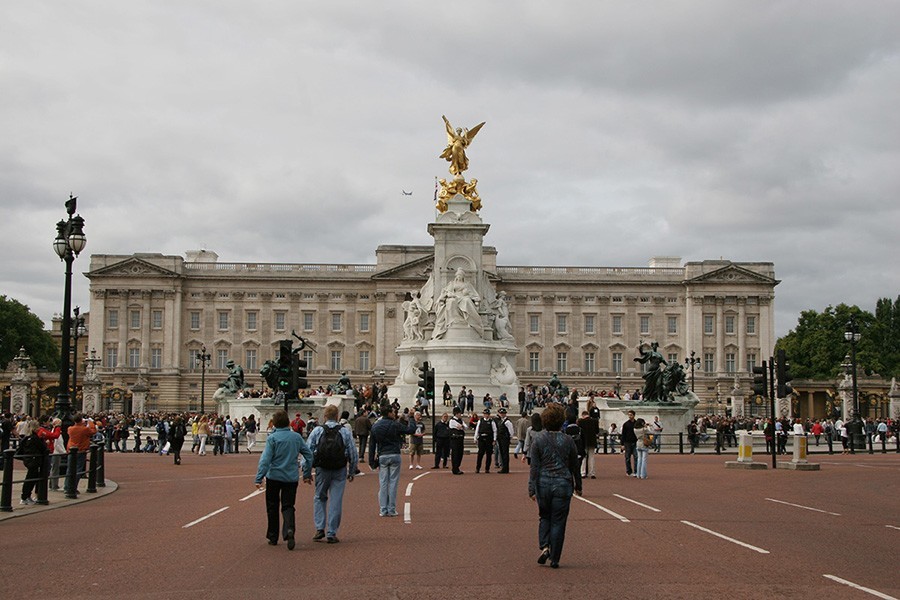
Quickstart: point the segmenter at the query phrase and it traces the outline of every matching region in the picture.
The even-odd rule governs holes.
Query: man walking
[[[352,482],[357,469],[358,454],[350,430],[338,422],[338,405],[327,405],[324,410],[325,423],[317,428],[309,435],[308,442],[310,450],[313,455],[313,463],[316,468],[315,478],[314,519],[316,530],[314,541],[320,541],[324,538],[325,542],[331,544],[340,542],[337,536],[342,514],[342,500],[347,480]]]
[[[637,461],[636,448],[637,438],[634,430],[635,418],[635,412],[632,410],[627,411],[628,419],[621,427],[621,441],[625,459],[627,476],[637,476]]]
[[[599,433],[599,422],[597,418],[591,417],[588,411],[582,411],[581,418],[576,422],[581,432],[581,438],[583,442],[585,450],[584,461],[584,477],[596,478],[595,469],[595,449],[597,445]]]
[[[485,460],[485,473],[489,473],[493,456],[493,450],[494,442],[497,436],[497,429],[495,421],[491,418],[489,409],[484,409],[482,418],[477,423],[475,427],[474,440],[476,442],[478,449],[476,465],[476,473],[480,472],[483,458]]]
[[[449,421],[448,425],[450,432],[450,445],[452,473],[455,475],[461,475],[465,473],[460,470],[464,449],[464,439],[466,430],[466,426],[461,416],[462,409],[458,406],[453,408],[453,416]]]
[[[398,516],[396,509],[397,490],[399,482],[401,463],[401,436],[415,433],[415,424],[395,420],[396,416],[393,407],[387,405],[381,411],[382,417],[372,427],[369,444],[369,464],[371,468],[379,470],[379,516],[386,517]]]
[[[500,418],[497,427],[497,445],[499,453],[499,473],[509,473],[509,450],[510,442],[514,434],[514,428],[512,423],[507,417],[507,409],[502,407],[498,411]]]
[[[364,407],[359,413],[354,421],[353,430],[354,428],[354,433],[357,437],[359,442],[359,461],[365,461],[365,453],[368,440],[372,425],[368,415],[368,412]]]

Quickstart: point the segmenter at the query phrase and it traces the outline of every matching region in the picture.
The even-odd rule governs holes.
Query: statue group
[[[677,362],[668,363],[658,350],[658,342],[653,342],[647,350],[642,342],[640,346],[640,356],[635,358],[634,361],[647,366],[645,372],[642,376],[645,382],[642,397],[642,402],[673,402],[675,396],[685,396],[688,392],[687,379],[681,363]]]
[[[464,128],[454,128],[446,117],[442,115],[447,136],[447,145],[439,157],[449,162],[448,170],[454,176],[449,182],[445,179],[439,179],[440,191],[437,201],[436,207],[442,214],[448,210],[448,200],[459,194],[469,200],[472,211],[479,211],[482,205],[477,190],[477,179],[472,178],[470,182],[466,182],[462,173],[468,169],[469,161],[465,151],[485,123],[483,122],[470,129]]]

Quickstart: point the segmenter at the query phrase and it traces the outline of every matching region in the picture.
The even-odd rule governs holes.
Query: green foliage
[[[776,348],[784,348],[791,366],[792,373],[796,378],[815,379],[836,379],[841,373],[845,356],[850,353],[850,345],[845,339],[844,334],[851,316],[855,317],[857,328],[861,336],[857,346],[857,363],[861,372],[876,373],[884,378],[900,377],[900,296],[894,302],[885,297],[877,301],[875,315],[858,307],[840,304],[836,307],[828,307],[820,313],[812,310],[802,312],[796,328],[777,341]]]
[[[5,368],[18,353],[19,349],[24,347],[26,352],[31,358],[32,365],[38,368],[45,368],[52,371],[59,369],[60,351],[58,346],[49,332],[45,330],[42,321],[25,306],[16,300],[0,294],[0,369]]]

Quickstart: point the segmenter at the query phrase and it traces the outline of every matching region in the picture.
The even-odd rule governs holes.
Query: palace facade
[[[258,374],[263,362],[276,356],[279,340],[290,338],[293,331],[310,341],[305,351],[312,386],[335,383],[344,370],[354,383],[393,382],[400,364],[395,350],[403,338],[403,300],[423,286],[433,266],[433,246],[384,245],[377,247],[375,264],[298,264],[222,263],[212,251],[189,252],[185,257],[148,253],[92,256],[89,272],[91,298],[88,346],[97,352],[99,373],[105,388],[119,393],[106,408],[130,409],[125,393],[140,381],[148,387],[147,410],[199,409],[201,392],[208,403],[219,382],[227,378],[226,361],[233,360],[244,367],[247,381],[258,388],[264,384]],[[641,342],[657,341],[664,357],[682,362],[693,353],[695,390],[707,410],[721,412],[736,385],[749,391],[752,367],[771,355],[774,345],[774,264],[711,260],[684,263],[673,257],[652,258],[647,267],[498,266],[496,248],[483,248],[483,267],[496,289],[507,293],[514,338],[519,350],[515,367],[521,384],[544,385],[554,371],[569,388],[629,392],[642,387],[640,366],[633,361]],[[205,372],[198,359],[203,347],[212,358]]]

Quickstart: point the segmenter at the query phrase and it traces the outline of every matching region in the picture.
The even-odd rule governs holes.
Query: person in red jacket
[[[811,429],[811,433],[815,436],[816,446],[820,446],[819,445],[820,436],[824,434],[824,428],[820,421],[816,420]]]
[[[78,449],[75,485],[76,489],[79,481],[83,476],[85,472],[86,459],[90,446],[92,436],[96,434],[97,430],[92,420],[88,418],[86,422],[81,413],[74,414],[74,424],[68,428],[68,434],[69,438],[67,446],[68,451],[74,448]]]

